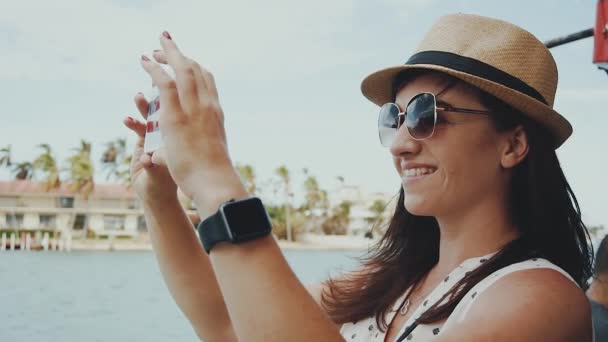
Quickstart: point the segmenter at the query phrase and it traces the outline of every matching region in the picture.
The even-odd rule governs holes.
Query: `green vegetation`
[[[332,208],[328,196],[328,191],[322,188],[317,178],[306,168],[302,169],[303,182],[301,186],[303,193],[303,203],[294,204],[293,173],[283,164],[275,169],[271,180],[259,182],[254,167],[250,165],[237,163],[235,167],[250,195],[263,196],[262,191],[271,190],[278,201],[264,201],[273,224],[273,232],[278,238],[294,241],[299,233],[308,232],[331,234],[346,234],[348,226],[351,220],[350,213],[353,202],[343,201]],[[80,195],[88,204],[88,198],[95,188],[95,165],[92,159],[92,143],[82,139],[78,146],[73,149],[73,153],[60,165],[55,156],[54,152],[49,144],[39,144],[40,153],[32,160],[15,162],[13,159],[11,145],[0,148],[0,168],[8,168],[15,179],[25,180],[29,179],[43,183],[46,192],[59,188],[67,189],[76,195]],[[131,153],[124,138],[118,138],[105,144],[100,163],[106,181],[130,185],[129,171],[131,160]],[[377,225],[382,219],[385,204],[381,200],[370,207],[373,217],[369,219],[368,223]],[[84,222],[85,232],[82,238],[107,238],[103,236],[95,236],[94,232],[87,229],[88,223]],[[339,185],[344,185],[344,177],[336,176]],[[184,203],[188,207],[192,207],[188,203]]]
[[[16,239],[19,240],[21,239],[21,233],[27,233],[31,234],[34,230],[22,229],[0,228],[0,240],[3,233],[4,234],[6,235],[7,241],[10,239],[11,234],[15,234]],[[60,234],[60,232],[56,230],[52,229],[36,229],[35,232],[40,232],[43,236],[45,232],[49,234],[49,238],[54,238],[56,234],[58,237]]]

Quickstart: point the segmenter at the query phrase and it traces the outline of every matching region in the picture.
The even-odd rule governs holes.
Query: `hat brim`
[[[436,71],[444,73],[459,79],[477,88],[494,96],[538,122],[549,130],[553,135],[555,140],[554,145],[555,149],[562,145],[572,133],[572,126],[564,117],[549,106],[525,94],[489,80],[463,72],[436,65],[428,64],[418,64],[414,65],[402,65],[383,69],[375,72],[369,75],[362,81],[361,90],[364,96],[372,102],[379,106],[392,101],[393,81],[397,75],[406,70],[425,70]]]

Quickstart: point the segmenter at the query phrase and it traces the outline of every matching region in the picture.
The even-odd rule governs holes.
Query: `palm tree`
[[[290,221],[290,211],[289,213],[291,192],[290,185],[290,174],[288,169],[284,165],[280,165],[275,171],[281,180],[285,191],[285,216],[287,236],[287,241],[292,241],[292,235]]]
[[[30,162],[22,162],[15,164],[12,170],[13,173],[15,177],[15,179],[20,180],[28,180],[32,178],[33,174],[33,164]]]
[[[67,167],[63,169],[67,174],[66,181],[68,182],[70,191],[81,194],[86,203],[88,208],[89,203],[88,200],[89,195],[93,192],[95,184],[94,181],[94,166],[91,160],[91,143],[84,140],[81,140],[79,147],[74,149],[75,153],[67,159]],[[81,237],[86,239],[88,226],[88,214],[85,218],[84,229],[84,235]],[[76,212],[74,212],[72,218],[72,223],[76,218]]]
[[[122,138],[119,138],[106,144],[106,149],[103,153],[101,161],[102,162],[102,166],[107,172],[106,181],[113,177],[113,178],[120,183],[130,183],[130,177],[129,168],[131,160],[131,155],[127,153],[126,144],[126,139]]]
[[[323,231],[327,234],[336,234],[343,235],[348,232],[348,227],[350,223],[350,211],[353,205],[353,202],[347,200],[341,202],[338,206],[334,207],[330,216],[325,219],[321,225]]]
[[[255,179],[256,177],[253,167],[249,164],[241,165],[237,163],[236,167],[239,173],[241,178],[245,184],[248,192],[252,195],[256,194],[257,188]]]
[[[369,238],[373,237],[373,234],[375,227],[382,225],[384,220],[383,216],[386,206],[386,202],[382,200],[378,199],[372,203],[368,209],[374,215],[366,221],[373,224],[369,232]]]
[[[9,144],[8,146],[0,149],[0,167],[10,167],[12,166],[11,157],[11,145]]]
[[[68,158],[68,166],[65,170],[68,174],[68,180],[71,191],[82,194],[85,199],[88,199],[88,197],[94,188],[94,166],[91,160],[90,153],[91,155],[91,144],[81,139],[80,147],[75,149],[75,154]]]
[[[49,144],[41,144],[37,146],[42,148],[43,152],[34,160],[33,165],[33,170],[39,170],[43,172],[45,176],[44,182],[46,191],[49,191],[50,189],[57,188],[61,185],[61,181],[59,175],[59,170],[57,166],[56,160],[53,155],[51,148]]]
[[[342,176],[337,176],[336,178],[340,184],[341,185],[343,186],[345,181],[345,178]]]
[[[320,190],[319,195],[319,205],[320,207],[323,211],[323,216],[327,216],[330,206],[327,190]]]
[[[316,177],[312,176],[308,176],[304,182],[305,196],[306,203],[305,204],[305,209],[310,210],[314,209],[320,206],[321,198],[321,191]]]

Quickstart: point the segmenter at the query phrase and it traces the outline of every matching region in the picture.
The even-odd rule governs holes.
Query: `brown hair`
[[[508,202],[509,218],[519,231],[520,236],[506,245],[496,254],[462,279],[437,304],[430,307],[417,321],[422,325],[443,320],[449,316],[459,302],[474,285],[495,271],[508,265],[535,257],[545,258],[568,272],[582,288],[586,288],[586,281],[591,276],[592,252],[586,227],[581,220],[581,212],[575,196],[567,181],[557,158],[550,133],[540,125],[489,94],[481,93],[481,102],[492,111],[491,120],[497,131],[505,131],[522,125],[528,137],[529,151],[524,160],[513,168]],[[440,236],[438,223],[434,217],[417,216],[408,212],[403,205],[404,193],[400,185],[397,205],[383,237],[367,254],[360,258],[361,269],[337,278],[328,280],[321,296],[321,302],[331,318],[337,323],[353,322],[375,315],[377,326],[384,332],[388,327],[385,317],[394,302],[411,286],[415,286],[432,268],[438,261]]]

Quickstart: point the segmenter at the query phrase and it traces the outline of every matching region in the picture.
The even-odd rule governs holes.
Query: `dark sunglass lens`
[[[422,93],[415,96],[409,103],[406,112],[406,125],[410,134],[416,139],[424,139],[429,137],[433,132],[435,124],[435,100],[433,95],[429,93]]]
[[[379,115],[378,122],[379,137],[382,145],[386,147],[390,146],[396,134],[398,127],[398,121],[399,108],[393,103],[387,103],[381,107]]]

